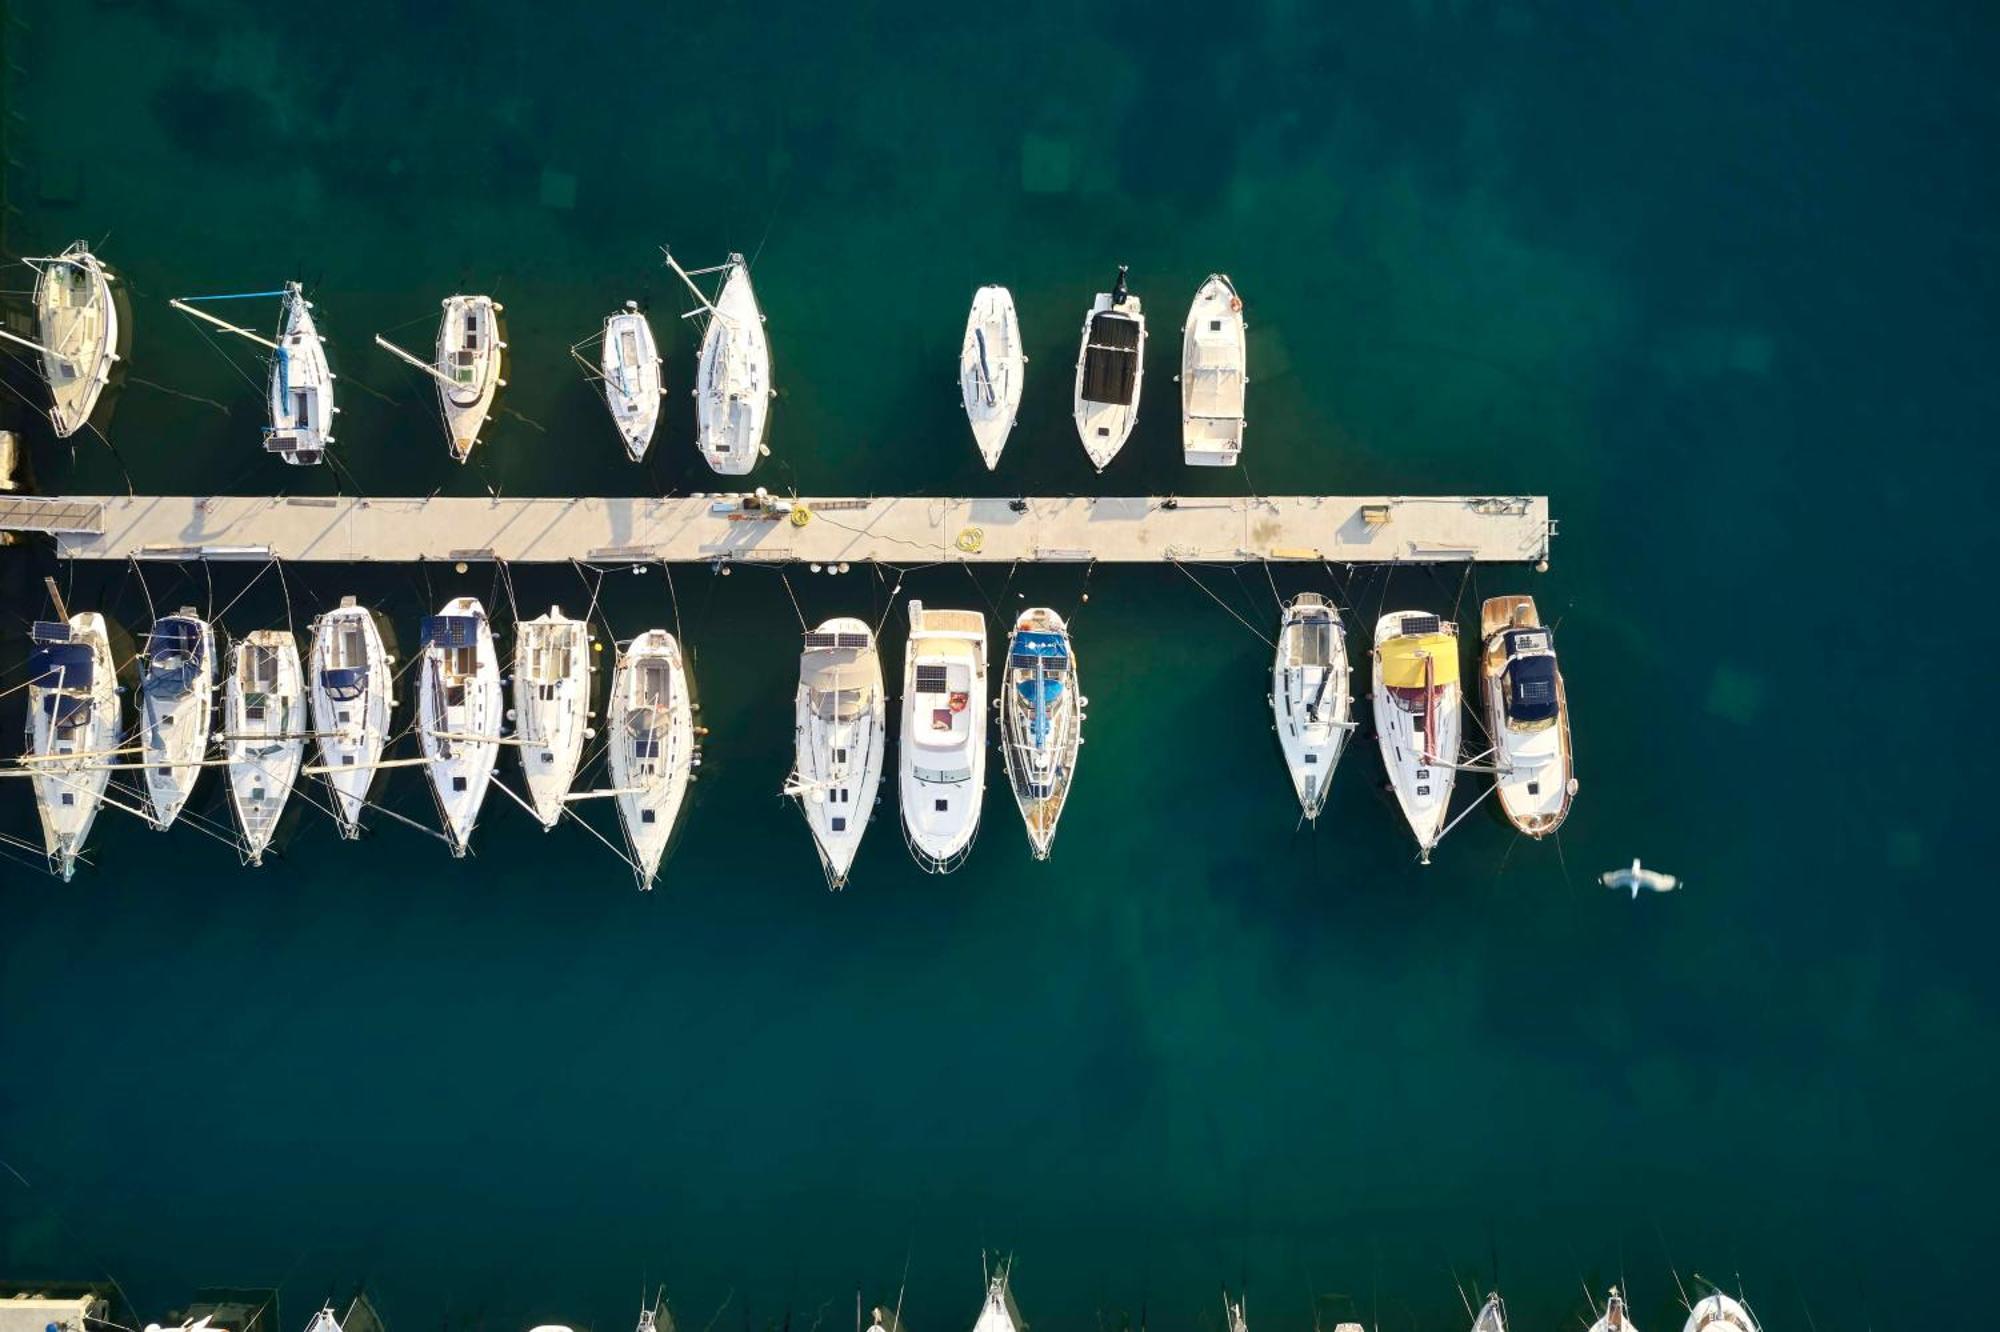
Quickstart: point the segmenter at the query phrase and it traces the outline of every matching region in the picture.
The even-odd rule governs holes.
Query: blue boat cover
[[[368,671],[364,668],[341,668],[322,671],[321,681],[329,697],[337,701],[353,701],[361,696],[368,680]]]
[[[478,617],[463,615],[442,615],[423,618],[422,637],[426,645],[450,648],[461,648],[473,646],[477,640]]]
[[[1016,686],[1019,695],[1033,710],[1030,720],[1030,734],[1032,742],[1039,747],[1047,742],[1051,727],[1048,710],[1060,697],[1065,686],[1062,680],[1046,678],[1019,682]]]
[[[38,646],[31,655],[29,671],[31,682],[43,688],[61,688],[67,690],[84,690],[89,688],[93,679],[94,654],[88,644],[57,641]]]
[[[1552,719],[1557,713],[1557,665],[1553,656],[1534,656],[1514,659],[1506,668],[1506,713],[1509,720],[1519,723],[1537,723]]]
[[[1063,635],[1041,631],[1020,631],[1014,635],[1011,650],[1011,664],[1032,667],[1039,662],[1060,670],[1068,665],[1068,647]]]

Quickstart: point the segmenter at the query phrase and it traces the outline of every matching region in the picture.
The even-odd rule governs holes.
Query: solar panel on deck
[[[807,650],[825,649],[835,647],[840,636],[835,634],[815,631],[808,631],[804,637],[804,645]]]
[[[35,641],[45,643],[67,642],[70,638],[70,628],[67,623],[59,622],[35,621],[32,627],[32,636]]]
[[[422,629],[422,637],[425,644],[447,648],[460,648],[471,647],[476,643],[478,620],[470,616],[437,616],[424,618]]]
[[[917,665],[915,672],[916,689],[920,692],[940,693],[946,691],[948,679],[947,667],[939,665]]]
[[[836,634],[836,646],[843,648],[861,649],[869,646],[869,638],[867,634],[845,633]]]
[[[1434,615],[1407,615],[1402,618],[1400,632],[1404,634],[1430,634],[1439,632],[1441,627],[1439,618]]]

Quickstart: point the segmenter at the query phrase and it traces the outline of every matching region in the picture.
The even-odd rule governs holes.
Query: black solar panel
[[[940,665],[917,665],[915,672],[916,689],[920,692],[938,693],[947,690],[947,668]]]
[[[1432,634],[1440,631],[1441,623],[1436,615],[1407,615],[1402,618],[1400,632],[1404,634]]]
[[[839,635],[815,631],[808,631],[804,637],[804,643],[807,650],[832,648],[837,645]]]
[[[869,636],[865,634],[849,633],[840,633],[835,636],[837,647],[844,648],[861,649],[869,646]]]

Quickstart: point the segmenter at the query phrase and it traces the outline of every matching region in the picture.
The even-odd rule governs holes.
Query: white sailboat
[[[662,360],[648,319],[635,301],[627,301],[623,309],[605,318],[601,343],[600,362],[607,404],[614,423],[632,461],[643,461],[657,427],[663,390]]]
[[[186,606],[174,614],[156,619],[148,636],[140,670],[140,742],[149,821],[157,831],[169,828],[185,805],[201,773],[211,734],[216,670],[213,628]]]
[[[311,641],[310,702],[323,776],[333,796],[332,810],[343,839],[358,837],[360,817],[378,771],[394,704],[391,661],[372,613],[349,596],[314,622]]]
[[[119,752],[120,722],[115,672],[104,618],[96,612],[85,612],[63,621],[36,622],[32,625],[24,764],[33,768],[31,782],[51,868],[68,882],[104,797],[111,762]]]
[[[1226,1332],[1248,1332],[1244,1298],[1240,1296],[1233,1300],[1225,1289],[1223,1296]]]
[[[842,888],[872,813],[882,772],[886,731],[886,700],[878,651],[873,632],[859,619],[841,617],[828,620],[805,635],[795,707],[795,766],[784,790],[800,802],[831,888]]]
[[[316,1312],[309,1322],[305,1332],[342,1332],[342,1326],[334,1311],[330,1305],[326,1305]]]
[[[419,738],[444,828],[455,857],[465,855],[495,766],[504,710],[497,654],[487,615],[477,599],[462,596],[447,603],[438,615],[424,619],[419,706]]]
[[[910,631],[906,645],[899,759],[899,793],[905,837],[919,863],[930,872],[949,872],[962,864],[978,831],[985,783],[987,699],[987,647],[985,615],[976,611],[927,609],[920,600],[909,602]]]
[[[1507,1332],[1507,1322],[1504,1302],[1497,1293],[1490,1293],[1478,1312],[1472,1325],[1471,1332]]]
[[[0,338],[40,353],[43,376],[51,392],[50,420],[59,437],[70,437],[88,421],[117,361],[118,314],[111,290],[112,275],[80,240],[57,255],[25,260],[38,273],[35,294],[39,343],[0,328]]]
[[[1395,796],[1417,840],[1424,864],[1443,834],[1459,756],[1461,728],[1461,690],[1459,673],[1457,626],[1421,612],[1395,612],[1379,618],[1374,636],[1373,711],[1380,750]]]
[[[682,279],[701,305],[688,316],[705,316],[705,327],[699,355],[696,389],[699,450],[712,469],[723,475],[746,475],[768,451],[765,441],[772,388],[770,351],[761,314],[743,257],[733,252],[719,268],[684,271],[668,252],[664,259]],[[712,302],[692,280],[696,275],[723,273],[718,295]]]
[[[1025,1326],[1011,1293],[1011,1262],[1003,1262],[989,1275],[985,1297],[973,1328],[973,1332],[1022,1332]]]
[[[1271,703],[1281,748],[1305,819],[1316,820],[1324,804],[1334,769],[1353,730],[1350,671],[1343,629],[1338,611],[1317,594],[1305,593],[1295,597],[1285,610],[1274,657]]]
[[[1510,596],[1487,599],[1482,606],[1481,690],[1494,751],[1497,793],[1503,812],[1516,829],[1537,840],[1555,832],[1566,817],[1576,789],[1565,688],[1556,658],[1552,630],[1542,626],[1532,596]]]
[[[677,822],[698,757],[689,678],[677,639],[662,628],[641,633],[621,652],[614,673],[608,721],[610,729],[609,768],[620,819],[631,855],[639,870],[642,890],[650,890]]]
[[[1024,821],[1035,860],[1047,860],[1070,787],[1082,740],[1081,730],[1087,701],[1079,692],[1076,661],[1065,621],[1051,608],[1032,608],[1019,615],[1011,635],[1000,701],[1003,757],[1010,784]]]
[[[1243,443],[1247,355],[1243,303],[1227,275],[1215,274],[1208,277],[1195,296],[1184,326],[1181,383],[1184,463],[1201,466],[1235,466],[1239,460]]]
[[[296,782],[303,760],[307,706],[302,668],[296,642],[288,630],[257,630],[233,646],[230,671],[225,686],[222,746],[227,765],[231,801],[243,839],[243,852],[249,865],[260,865]]]
[[[429,362],[377,335],[376,344],[434,380],[437,386],[442,421],[453,457],[462,464],[468,459],[491,412],[499,389],[505,386],[504,355],[507,345],[501,336],[500,317],[505,308],[489,296],[457,294],[444,298],[433,358]]]
[[[1590,1327],[1589,1332],[1638,1332],[1627,1311],[1625,1300],[1617,1286],[1611,1286],[1604,1308]]]
[[[1074,391],[1074,415],[1077,428],[1092,465],[1101,473],[1129,438],[1137,418],[1143,381],[1146,329],[1141,300],[1126,289],[1127,268],[1121,264],[1113,291],[1097,294],[1083,327]]]
[[[974,295],[961,348],[960,377],[963,402],[979,451],[989,470],[996,468],[1008,438],[1015,425],[1024,382],[1025,357],[1014,300],[1006,286],[981,286]]]
[[[589,632],[584,622],[565,616],[559,606],[516,627],[512,679],[513,707],[510,713],[530,805],[544,829],[552,829],[559,822],[580,761],[584,742],[595,733],[589,726],[591,657]]]
[[[1745,1302],[1713,1289],[1692,1306],[1685,1322],[1683,1332],[1760,1332],[1760,1327]]]
[[[312,312],[312,303],[305,298],[300,282],[287,282],[282,290],[175,299],[168,302],[173,308],[264,347],[269,353],[268,424],[264,434],[264,448],[294,465],[319,464],[332,441],[332,419],[339,409],[334,405],[332,372]],[[275,340],[194,307],[196,302],[274,297],[282,298],[281,311]]]

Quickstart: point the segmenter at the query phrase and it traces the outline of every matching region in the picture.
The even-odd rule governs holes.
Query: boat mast
[[[171,307],[183,313],[209,323],[223,330],[246,338],[275,352],[282,350],[276,342],[259,334],[192,307],[187,300],[176,298],[169,301]],[[242,293],[241,296],[284,296],[285,292]],[[189,299],[237,299],[237,296],[218,297]]]
[[[1427,766],[1435,764],[1435,745],[1438,720],[1437,715],[1438,692],[1435,682],[1435,658],[1427,651],[1424,655],[1425,729],[1424,761]]]
[[[663,260],[681,279],[709,315],[714,316],[718,313],[713,304],[694,282],[688,271],[680,265],[666,248],[662,247]],[[702,271],[707,272],[718,271],[711,269]]]
[[[373,340],[377,345],[408,364],[435,379],[447,389],[458,389],[459,385],[429,362],[425,361],[390,342],[378,333]]]

